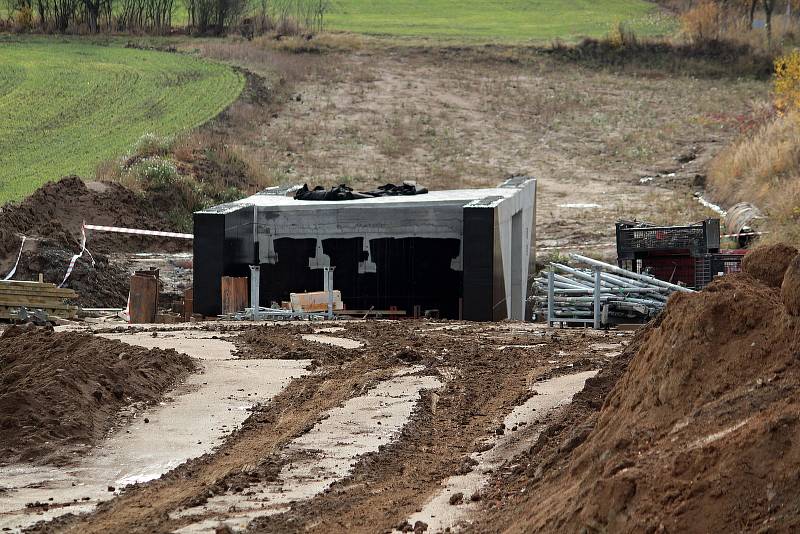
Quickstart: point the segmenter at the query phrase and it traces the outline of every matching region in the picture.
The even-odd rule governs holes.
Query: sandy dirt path
[[[173,348],[200,360],[201,368],[158,405],[136,413],[131,421],[71,466],[65,468],[19,464],[0,468],[0,479],[5,490],[0,495],[0,528],[16,529],[69,513],[75,514],[91,511],[101,502],[112,498],[127,485],[146,482],[157,478],[186,461],[213,451],[248,417],[253,406],[267,401],[283,389],[292,378],[307,374],[308,360],[238,360],[232,354],[233,344],[207,332],[177,331],[154,337],[151,333],[102,334],[106,337],[148,348]]]
[[[491,449],[498,437],[498,428],[549,379],[592,372],[613,357],[609,347],[620,347],[626,337],[596,332],[552,332],[527,324],[488,325],[453,323],[355,321],[317,334],[307,325],[264,326],[246,329],[237,336],[223,337],[235,344],[242,362],[281,362],[289,352],[306,354],[313,362],[311,374],[293,380],[268,403],[261,406],[213,453],[191,460],[158,479],[129,488],[87,516],[59,519],[38,530],[77,532],[145,532],[204,531],[228,522],[237,529],[250,521],[250,530],[271,532],[326,531],[338,529],[355,532],[390,530],[420,510],[437,495],[450,477],[471,472],[470,454]],[[135,335],[158,340],[149,331]],[[314,341],[302,338],[310,335],[325,336]]]

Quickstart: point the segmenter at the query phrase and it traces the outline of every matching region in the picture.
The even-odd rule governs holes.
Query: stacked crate
[[[744,251],[720,251],[720,219],[707,219],[698,223],[682,226],[658,226],[641,222],[619,221],[616,226],[618,266],[637,273],[646,272],[661,280],[694,288],[701,288],[708,284],[719,272],[725,273],[738,272]]]

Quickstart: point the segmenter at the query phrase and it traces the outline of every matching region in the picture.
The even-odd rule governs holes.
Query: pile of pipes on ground
[[[670,294],[677,291],[691,292],[691,289],[660,280],[648,275],[635,273],[616,266],[576,254],[570,254],[571,258],[578,263],[589,265],[589,269],[580,269],[552,262],[549,270],[536,280],[535,293],[533,300],[535,317],[547,317],[548,326],[558,323],[592,324],[596,328],[614,324],[638,322],[645,322],[662,311]]]
[[[254,316],[254,307],[248,307],[238,313],[219,316],[223,319],[245,321],[271,321],[308,320],[317,321],[334,318],[323,312],[297,312],[290,309],[275,307],[266,307],[260,306],[257,313]]]

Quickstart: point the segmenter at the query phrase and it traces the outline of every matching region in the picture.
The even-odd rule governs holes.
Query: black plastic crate
[[[685,253],[668,253],[648,253],[637,259],[620,261],[619,266],[627,270],[641,274],[648,274],[660,280],[689,287],[694,287],[696,276],[695,270],[696,266],[695,258]]]
[[[708,219],[699,223],[683,226],[660,227],[644,223],[640,223],[621,221],[616,224],[617,254],[619,263],[625,260],[641,259],[652,252],[687,251],[692,257],[698,257],[719,250],[720,238],[720,219]]]
[[[716,277],[741,271],[741,266],[746,250],[733,250],[715,253],[709,253],[697,258],[696,257],[695,278],[695,288],[700,289],[706,286]]]

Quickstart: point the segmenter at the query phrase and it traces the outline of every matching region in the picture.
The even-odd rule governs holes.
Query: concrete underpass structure
[[[393,196],[341,201],[317,201],[295,200],[288,189],[272,188],[244,199],[198,212],[194,214],[194,312],[209,316],[221,313],[221,277],[226,276],[250,276],[250,265],[260,265],[260,305],[289,300],[289,293],[323,290],[323,267],[334,267],[334,289],[340,290],[346,307],[352,310],[384,310],[395,308],[410,314],[436,309],[443,318],[475,320],[524,319],[528,274],[535,237],[536,180],[529,177],[514,177],[494,188],[436,191],[414,196]]]

